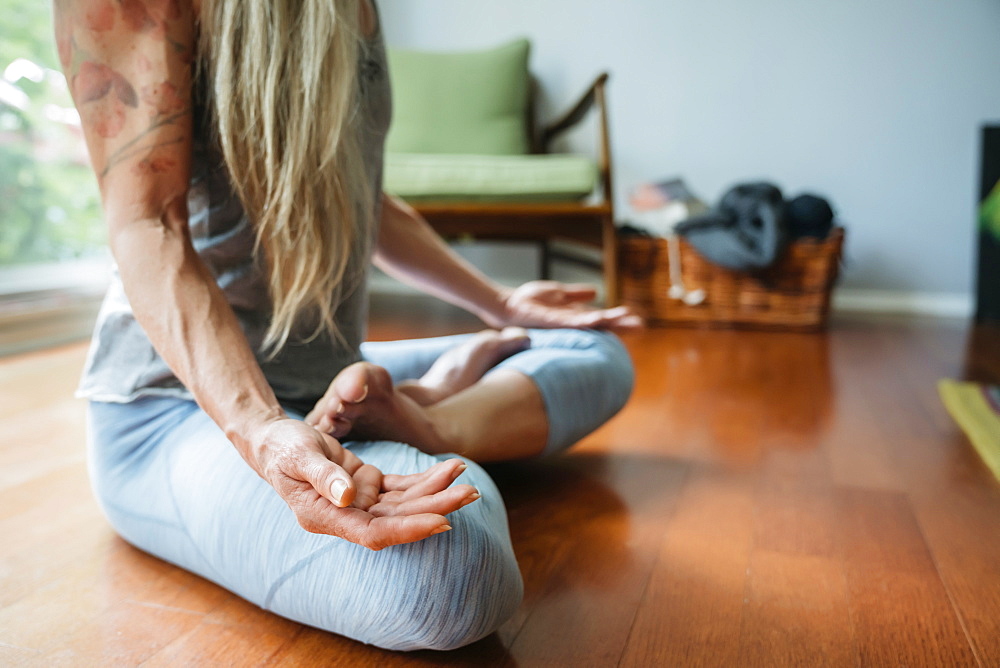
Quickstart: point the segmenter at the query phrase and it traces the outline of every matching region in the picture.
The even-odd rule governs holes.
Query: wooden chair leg
[[[539,258],[539,275],[542,280],[551,280],[551,264],[552,258],[548,240],[544,240],[539,243],[539,249],[540,253]]]
[[[618,270],[617,237],[616,230],[613,220],[605,219],[602,234],[603,267],[605,290],[605,306],[610,307],[617,306],[619,302],[618,283]]]

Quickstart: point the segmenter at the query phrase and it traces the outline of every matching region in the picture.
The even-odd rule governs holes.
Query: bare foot
[[[383,368],[367,362],[358,362],[343,369],[332,382],[327,392],[305,419],[307,423],[339,439],[349,435],[352,439],[367,440],[389,440],[407,443],[427,452],[447,452],[447,446],[422,406],[405,394],[394,389],[389,373]]]
[[[486,330],[478,333],[465,342],[445,352],[420,380],[405,381],[394,387],[389,373],[383,368],[367,362],[361,362],[348,366],[338,374],[323,397],[305,419],[307,423],[336,438],[349,437],[368,440],[393,440],[407,443],[427,452],[445,452],[451,449],[424,408],[474,385],[497,363],[529,346],[531,341],[523,328],[510,327],[502,331]]]
[[[527,331],[519,327],[507,327],[501,331],[491,330],[481,331],[466,341],[442,354],[425,375],[418,380],[403,381],[396,386],[397,390],[405,394],[422,406],[430,406],[475,384],[495,365],[510,356],[529,348],[530,342]]]

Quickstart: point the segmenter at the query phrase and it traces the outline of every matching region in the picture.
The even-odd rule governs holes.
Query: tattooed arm
[[[56,35],[59,55],[81,118],[93,167],[98,177],[109,231],[109,242],[135,316],[170,367],[247,457],[254,423],[275,421],[284,415],[255,360],[228,304],[191,244],[187,222],[187,197],[192,144],[191,85],[195,30],[190,0],[55,0]]]
[[[425,538],[447,523],[443,515],[459,507],[452,500],[431,502],[422,514],[398,508],[399,487],[412,485],[412,476],[394,476],[390,491],[378,470],[365,465],[331,438],[297,420],[288,419],[267,382],[224,295],[192,246],[188,226],[187,193],[191,167],[191,83],[195,44],[194,0],[55,0],[55,27],[59,54],[79,113],[103,200],[111,247],[133,312],[157,350],[202,407],[224,431],[250,466],[280,493],[306,529],[338,535],[373,548]],[[454,478],[437,476],[446,488]]]

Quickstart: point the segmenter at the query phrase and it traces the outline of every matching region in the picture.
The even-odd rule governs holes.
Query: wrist
[[[224,430],[227,437],[235,446],[237,450],[252,468],[260,474],[263,470],[265,457],[268,450],[268,442],[267,433],[272,425],[289,417],[279,405],[246,414],[226,424]]]
[[[493,283],[490,295],[477,304],[476,315],[488,325],[495,328],[502,328],[508,324],[508,301],[514,289]]]

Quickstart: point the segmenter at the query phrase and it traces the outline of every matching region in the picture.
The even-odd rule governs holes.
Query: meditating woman
[[[496,285],[453,254],[411,208],[380,191],[383,141],[390,119],[390,98],[377,12],[366,0],[55,0],[57,43],[100,184],[116,271],[100,314],[80,390],[89,400],[90,467],[96,494],[113,527],[129,542],[283,616],[390,649],[454,648],[493,632],[519,605],[522,589],[499,492],[476,462],[529,457],[565,448],[619,411],[631,389],[632,365],[617,338],[595,330],[637,325],[627,309],[588,309],[591,289],[539,281],[512,290]],[[364,343],[367,277],[371,260],[388,273],[476,314],[493,328],[475,335],[388,343]]]

